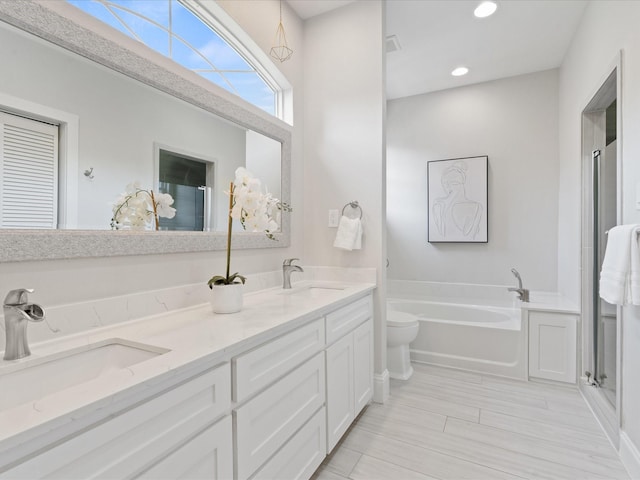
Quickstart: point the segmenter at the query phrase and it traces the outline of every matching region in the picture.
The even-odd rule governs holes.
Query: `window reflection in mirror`
[[[58,157],[58,126],[53,125],[0,111],[0,227],[19,229],[55,229],[57,224],[57,179]]]
[[[248,53],[241,55],[234,47],[217,32],[211,18],[201,18],[190,8],[189,4],[174,0],[131,1],[127,0],[66,0],[71,4],[123,33],[143,43],[154,50],[172,59],[177,63],[262,109],[272,115],[276,114],[277,93],[274,80],[268,81],[269,76],[258,64],[245,57]]]

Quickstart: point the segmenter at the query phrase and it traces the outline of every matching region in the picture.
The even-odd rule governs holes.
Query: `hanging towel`
[[[638,242],[638,233],[640,229],[640,225],[621,225],[612,228],[609,232],[600,278],[600,297],[610,303],[620,305],[629,304],[640,305],[640,248]]]
[[[631,235],[631,255],[630,253],[631,261],[629,279],[629,291],[630,303],[633,305],[640,305],[640,225],[637,224]]]
[[[363,235],[362,223],[359,218],[352,219],[345,216],[342,216],[340,220],[334,243],[334,247],[344,249],[349,251],[361,249],[362,233]]]

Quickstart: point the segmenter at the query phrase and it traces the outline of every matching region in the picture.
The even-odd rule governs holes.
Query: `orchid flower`
[[[144,230],[150,227],[156,230],[159,230],[159,217],[168,218],[173,218],[176,213],[176,209],[170,206],[175,202],[171,195],[164,193],[157,193],[152,190],[148,190],[142,189],[140,182],[136,181],[127,185],[124,193],[120,194],[113,205],[113,216],[111,220],[111,228],[117,230],[121,229]]]
[[[276,240],[274,233],[278,230],[281,211],[292,211],[291,207],[274,197],[268,192],[262,194],[262,185],[260,180],[254,177],[252,173],[242,166],[235,171],[235,179],[231,184],[227,194],[230,198],[227,241],[227,255],[226,276],[218,275],[211,278],[208,283],[211,289],[215,285],[226,285],[245,282],[245,278],[238,273],[230,274],[230,263],[232,220],[236,219],[240,221],[244,229],[251,232],[264,232],[269,239]]]

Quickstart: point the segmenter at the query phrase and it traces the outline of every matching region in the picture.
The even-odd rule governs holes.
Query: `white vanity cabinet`
[[[344,433],[360,411],[373,397],[373,363],[372,298],[369,294],[322,317],[232,359],[234,400],[238,402],[234,410],[236,480],[261,479],[307,480],[322,462],[328,451]]]
[[[164,479],[191,479],[228,480],[233,478],[232,421],[230,416],[225,416],[222,420],[207,428],[185,444],[159,461],[137,478],[153,480]]]
[[[572,383],[576,383],[577,345],[577,316],[573,314],[530,310],[528,314],[529,328],[529,377]]]
[[[235,402],[241,403],[297,366],[315,354],[323,350],[325,343],[325,328],[324,319],[320,318],[299,328],[279,337],[248,352],[235,357],[232,361],[233,371],[233,398]]]
[[[321,409],[325,401],[325,372],[323,351],[318,354],[234,411],[236,430],[236,480],[244,480],[248,478],[275,453],[302,427]]]
[[[67,479],[114,478],[257,480],[261,479],[308,480],[371,397],[373,386],[372,298],[369,294],[331,311],[331,304],[319,305],[317,317],[294,318],[277,324],[262,336],[247,336],[244,345],[234,344],[210,366],[200,358],[183,365],[180,370],[164,372],[137,387],[115,394],[107,401],[100,401],[90,413],[64,419],[68,423],[39,433],[35,443],[25,442],[0,453],[0,479],[62,478]]]
[[[282,449],[255,474],[252,480],[305,480],[310,478],[326,456],[326,409],[323,407],[284,445]]]
[[[320,431],[316,419],[324,409],[326,394],[324,353],[325,341],[325,318],[319,318],[236,357],[232,360],[233,370],[233,398],[237,403],[234,409],[235,441],[235,460],[236,480],[246,480],[258,470],[257,478],[308,478],[322,461],[327,453],[325,443],[319,444],[319,438],[325,436],[324,419]],[[305,477],[308,469],[311,473]]]
[[[202,478],[205,471],[207,478],[233,478],[232,436],[230,409],[230,367],[227,363],[182,381],[174,378],[171,385],[151,398],[125,406],[119,405],[103,419],[8,470],[0,473],[0,478],[16,479],[57,478],[69,479],[155,477],[183,479]]]
[[[326,352],[327,378],[327,453],[331,451],[349,427],[358,414],[371,399],[373,394],[373,321],[371,297],[366,297],[326,316],[328,337],[330,332],[341,332],[342,336],[335,335],[333,344],[328,346]]]

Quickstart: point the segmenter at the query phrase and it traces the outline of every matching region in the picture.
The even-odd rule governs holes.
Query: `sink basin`
[[[341,285],[319,285],[314,284],[310,285],[305,285],[285,290],[283,290],[278,294],[283,295],[305,296],[314,298],[321,297],[328,294],[333,294],[337,291],[345,290],[348,287]]]
[[[168,352],[169,350],[122,339],[112,338],[93,344],[87,345],[48,356],[39,358],[33,357],[8,366],[0,370],[0,383],[2,390],[0,397],[0,411],[26,403],[35,401],[45,396],[95,379],[103,375],[140,363]]]

